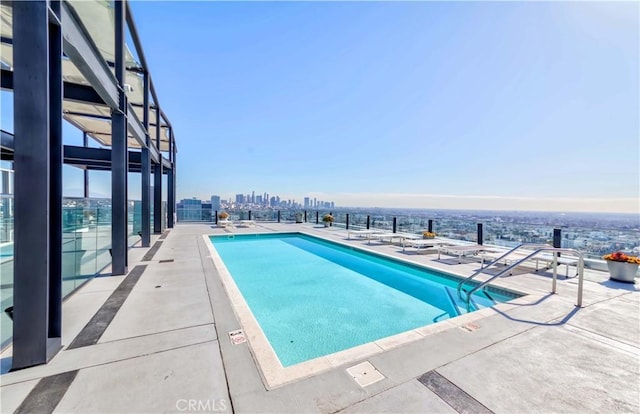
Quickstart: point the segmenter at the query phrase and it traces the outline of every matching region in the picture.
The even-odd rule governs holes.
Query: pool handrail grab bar
[[[466,296],[464,299],[467,305],[467,309],[469,309],[471,297],[477,290],[484,287],[492,281],[497,278],[543,251],[553,252],[554,261],[553,264],[553,270],[552,293],[556,294],[557,286],[557,253],[566,253],[578,256],[578,278],[577,307],[582,307],[584,266],[584,257],[582,253],[575,249],[565,248],[543,247],[545,248],[539,248],[520,260],[509,266],[471,289],[469,292],[465,291]]]
[[[508,256],[517,250],[523,247],[535,248],[550,247],[550,245],[544,244],[519,244],[499,257],[489,262],[485,265],[481,265],[479,269],[471,275],[458,283],[457,290],[458,295],[460,299],[463,299],[461,295],[461,291],[463,286],[469,281],[473,279],[478,275],[488,268],[495,264],[500,262],[504,258]]]

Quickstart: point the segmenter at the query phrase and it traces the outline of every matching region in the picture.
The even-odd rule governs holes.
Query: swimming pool
[[[287,367],[312,359],[327,355],[451,318],[466,312],[466,305],[457,298],[456,289],[458,278],[405,262],[300,233],[263,234],[210,236],[210,240],[283,367]],[[480,294],[474,296],[473,304],[475,309],[520,296],[503,290],[490,289],[488,295]]]

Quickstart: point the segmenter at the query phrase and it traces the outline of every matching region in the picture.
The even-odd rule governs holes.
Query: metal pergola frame
[[[115,58],[113,63],[105,60],[74,9],[66,0],[2,2],[2,6],[11,7],[13,38],[2,37],[1,41],[13,47],[13,70],[1,69],[2,89],[14,90],[14,135],[2,131],[2,159],[13,160],[15,173],[14,292],[14,324],[12,369],[19,369],[48,362],[61,347],[62,293],[61,259],[62,255],[62,163],[85,168],[85,196],[89,196],[87,170],[112,170],[112,275],[127,274],[128,251],[127,244],[127,172],[140,172],[142,176],[142,246],[149,247],[151,232],[160,234],[164,230],[162,200],[162,175],[167,174],[167,228],[174,226],[176,161],[177,150],[173,127],[160,105],[138,34],[127,0],[114,0],[114,30]],[[107,106],[111,113],[111,149],[88,148],[88,131],[84,130],[84,147],[62,145],[63,100]],[[128,101],[125,91],[125,35],[127,27],[141,64],[136,70],[144,78],[144,103],[134,105]],[[84,85],[63,81],[62,58],[71,60],[90,85]],[[169,139],[166,159],[161,150],[161,131],[164,127]],[[128,139],[131,135],[139,146],[139,151],[128,150]],[[152,231],[150,219],[151,203],[154,202],[154,227]],[[136,114],[133,107],[144,109],[142,122]],[[150,111],[156,112],[156,125],[150,124]],[[151,201],[151,173],[154,177],[154,193]],[[150,136],[150,126],[155,126],[155,137]]]

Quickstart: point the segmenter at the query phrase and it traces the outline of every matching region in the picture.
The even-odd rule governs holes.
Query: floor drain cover
[[[370,362],[366,361],[364,362],[349,368],[345,371],[362,387],[365,387],[369,385],[373,384],[384,379],[385,378]]]
[[[476,324],[472,323],[468,323],[466,324],[461,326],[460,328],[469,332],[472,332],[480,328],[480,326]]]
[[[159,263],[167,263],[174,262],[174,259],[167,259],[163,260],[159,260]]]
[[[247,341],[244,333],[242,330],[237,330],[229,332],[229,336],[231,341],[234,345],[238,345],[239,344],[244,343]]]

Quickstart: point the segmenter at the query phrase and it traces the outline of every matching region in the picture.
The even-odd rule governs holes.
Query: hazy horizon
[[[238,192],[259,191],[299,200],[308,195],[345,206],[498,210],[640,213],[640,2],[155,2],[130,3],[162,106],[172,123],[177,141],[177,199],[196,197],[206,199],[215,193],[226,199]],[[64,166],[65,195],[82,196],[82,169]],[[110,195],[110,175],[90,172],[90,195]],[[12,130],[13,110],[9,92],[2,91],[2,129]],[[82,145],[82,133],[64,122],[64,144]],[[140,198],[140,177],[130,174],[129,198]]]

